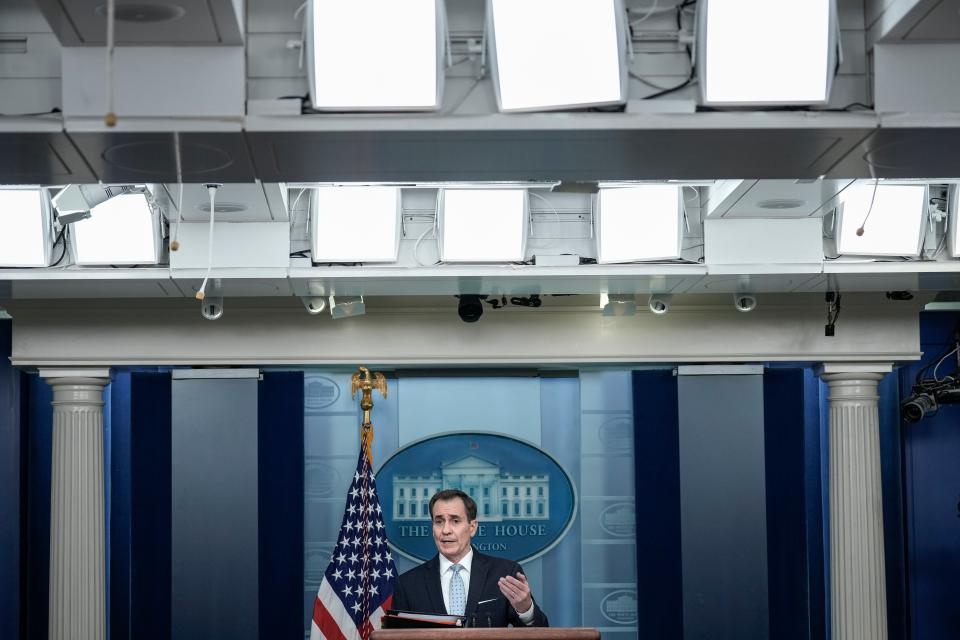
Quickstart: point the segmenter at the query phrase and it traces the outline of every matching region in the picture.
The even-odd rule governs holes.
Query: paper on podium
[[[436,614],[396,610],[390,609],[382,619],[382,628],[387,629],[410,628],[439,628],[462,627],[465,619],[461,616],[446,614]]]

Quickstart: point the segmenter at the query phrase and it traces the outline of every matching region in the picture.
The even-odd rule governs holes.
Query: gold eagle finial
[[[362,391],[360,404],[363,414],[363,420],[361,426],[361,434],[362,444],[368,458],[372,463],[372,445],[373,429],[370,414],[373,407],[373,400],[372,393],[374,389],[378,390],[386,400],[387,396],[387,384],[385,376],[379,372],[372,373],[365,367],[359,367],[358,371],[354,373],[351,379],[351,398],[355,399],[358,390]]]

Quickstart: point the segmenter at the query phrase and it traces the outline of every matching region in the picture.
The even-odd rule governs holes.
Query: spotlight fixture
[[[757,300],[755,296],[751,294],[745,294],[741,293],[739,294],[734,294],[734,305],[737,311],[746,313],[754,310],[757,305]]]
[[[610,317],[615,316],[631,316],[635,315],[637,307],[635,294],[612,294],[602,293],[600,296],[600,303],[602,311],[602,315]]]
[[[224,308],[222,296],[214,296],[206,295],[201,302],[201,313],[204,318],[208,320],[217,320],[222,317]]]
[[[672,298],[672,295],[668,294],[654,294],[650,296],[648,303],[648,307],[651,312],[656,315],[664,315],[669,311]]]
[[[477,322],[483,314],[483,310],[482,301],[487,299],[487,295],[465,294],[461,294],[459,297],[458,314],[461,320],[465,322],[472,323]]]
[[[57,211],[57,219],[63,226],[91,217],[91,211],[111,198],[125,193],[146,193],[146,188],[133,185],[83,185],[71,184],[62,189],[52,200],[53,204]]]
[[[301,296],[301,300],[307,312],[311,315],[317,315],[321,313],[326,309],[327,303],[326,298],[321,296]]]
[[[335,319],[365,315],[365,305],[363,296],[339,296],[329,295],[329,305],[331,317]]]

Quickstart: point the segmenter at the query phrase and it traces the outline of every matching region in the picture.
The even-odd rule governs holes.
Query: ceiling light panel
[[[833,0],[702,0],[698,4],[698,65],[703,102],[707,104],[740,106],[749,105],[823,104],[827,102],[836,62],[836,12]]]
[[[308,46],[312,103],[315,109],[341,111],[436,110],[442,95],[445,24],[444,3],[440,0],[310,0]]]
[[[952,258],[960,257],[960,233],[958,233],[957,227],[960,222],[960,183],[956,184],[951,184],[948,189],[948,215],[949,237],[951,241],[951,245],[950,249]]]
[[[873,181],[856,182],[840,193],[837,220],[837,253],[841,255],[892,256],[919,256],[922,233],[928,195],[928,186],[923,184],[877,184]],[[856,235],[859,228],[863,229],[862,235]]]
[[[501,111],[537,111],[624,103],[626,94],[625,31],[624,8],[621,0],[489,0],[488,5],[488,31],[492,39],[491,50],[496,97]]]
[[[612,263],[676,259],[680,257],[682,236],[682,188],[678,185],[640,185],[629,187],[602,188],[597,197],[598,263]]]
[[[313,199],[312,242],[312,260],[317,263],[334,262],[389,262],[397,260],[399,242],[401,195],[399,187],[373,186],[329,186],[316,188]]]
[[[440,245],[440,259],[444,262],[518,262],[524,259],[527,219],[529,214],[527,192],[522,189],[443,189],[440,195],[439,213]]]
[[[76,264],[84,266],[109,265],[154,264],[159,263],[160,232],[159,213],[151,207],[146,195],[142,193],[129,193],[116,196],[91,209],[91,217],[72,224],[71,232],[74,260]]]
[[[48,196],[42,189],[26,187],[24,188],[0,188],[0,267],[40,267],[49,266],[52,252],[51,211]]]

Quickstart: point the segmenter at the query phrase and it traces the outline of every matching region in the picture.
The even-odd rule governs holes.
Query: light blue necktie
[[[451,567],[453,573],[450,579],[449,590],[450,614],[457,615],[464,615],[465,611],[466,597],[464,584],[459,572],[464,568],[459,564],[453,564]]]

